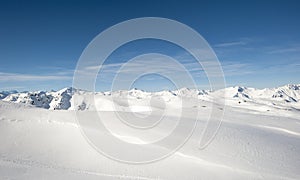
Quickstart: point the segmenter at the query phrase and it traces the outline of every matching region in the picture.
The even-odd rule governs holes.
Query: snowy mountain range
[[[236,86],[214,91],[192,89],[184,88],[172,91],[147,92],[137,89],[133,89],[128,91],[102,92],[95,93],[94,95],[100,98],[103,103],[107,102],[107,97],[120,97],[118,98],[126,97],[143,100],[152,97],[158,97],[162,98],[166,101],[170,101],[179,97],[197,97],[198,99],[207,100],[214,98],[220,98],[224,97],[231,102],[243,103],[248,102],[254,102],[267,105],[282,105],[286,104],[298,106],[300,101],[300,84],[296,85],[287,85],[275,88],[271,88],[259,89]],[[70,88],[65,88],[58,91],[51,91],[47,92],[43,91],[28,92],[6,91],[0,92],[0,100],[10,102],[27,104],[33,106],[53,110],[64,110],[73,109],[72,104],[72,98],[74,95],[86,97],[92,93],[91,92],[79,90],[74,88],[68,87]],[[74,108],[81,109],[86,109],[91,102],[83,101],[81,106]],[[97,103],[101,106],[101,102]]]
[[[72,97],[72,92],[75,90],[72,88],[65,88],[58,91],[54,91],[46,92],[44,91],[26,92],[8,91],[0,92],[0,99],[4,101],[6,101],[18,103],[22,103],[31,105],[42,108],[54,110],[59,109],[68,109],[71,105],[70,101]]]

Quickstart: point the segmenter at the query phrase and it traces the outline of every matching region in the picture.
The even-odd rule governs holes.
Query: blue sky
[[[72,76],[80,55],[89,42],[98,34],[110,26],[128,19],[151,16],[174,19],[191,27],[197,31],[206,39],[213,49],[221,62],[225,75],[227,86],[239,85],[259,88],[279,86],[286,84],[300,83],[300,10],[300,1],[183,1],[179,2],[167,1],[76,1],[13,1],[2,1],[0,7],[0,90],[16,89],[21,90],[43,90],[58,89],[72,85]],[[121,64],[137,55],[144,53],[161,53],[176,57],[179,61],[187,66],[192,66],[192,59],[176,46],[166,42],[149,40],[140,40],[121,47],[106,60],[105,74],[101,74],[96,83],[97,91],[110,90],[110,80],[114,75],[111,71],[119,68]],[[169,81],[161,77],[150,75],[142,78],[132,86],[153,91],[175,87]],[[194,70],[192,74],[199,88],[208,88],[208,82],[200,68]]]

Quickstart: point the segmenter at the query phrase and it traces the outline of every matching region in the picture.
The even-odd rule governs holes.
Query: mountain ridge
[[[204,99],[211,98],[223,98],[231,100],[248,101],[248,100],[263,101],[269,101],[273,103],[277,102],[284,103],[296,103],[300,102],[300,84],[289,84],[282,86],[273,88],[269,88],[259,89],[249,87],[239,86],[228,87],[214,91],[194,89],[185,88],[181,88],[173,91],[169,90],[160,91],[154,92],[148,92],[135,88],[128,90],[122,90],[110,92],[111,91],[101,92],[96,92],[94,93],[96,96],[105,97],[110,96],[115,97],[119,97],[124,98],[128,96],[132,98],[141,99],[152,98],[150,97],[156,96],[163,97],[164,100],[168,99],[168,101],[178,96],[180,97]],[[94,94],[92,92],[78,89],[71,87],[67,87],[57,91],[33,91],[17,92],[16,90],[8,91],[4,91],[0,92],[0,100],[10,102],[27,104],[42,108],[53,110],[66,110],[72,107],[72,98],[74,94],[84,96],[88,94]]]

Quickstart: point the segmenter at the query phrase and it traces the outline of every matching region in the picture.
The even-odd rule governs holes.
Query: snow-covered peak
[[[208,95],[210,92],[211,91],[205,90],[199,90],[198,93],[198,95]]]
[[[249,95],[250,93],[247,87],[237,86],[233,87],[234,91],[233,89],[234,94],[233,97],[236,98],[240,97],[241,98],[245,98],[250,99],[250,95]]]
[[[0,99],[4,99],[6,97],[10,94],[14,94],[19,92],[16,90],[12,90],[10,91],[1,91],[0,94]]]
[[[48,109],[50,107],[49,104],[52,100],[54,98],[49,93],[42,91],[36,91],[34,92],[26,92],[10,94],[6,96],[3,100],[5,101],[9,101],[19,103],[23,103],[32,105],[38,107],[46,108]]]
[[[128,91],[128,95],[139,98],[142,98],[149,95],[149,93],[145,92],[142,90],[136,89],[138,88],[134,88]]]
[[[248,88],[240,86],[235,86],[233,87],[228,87],[224,89],[217,90],[210,93],[214,96],[225,97],[230,99],[231,98],[245,98],[250,99],[251,97],[251,93],[256,90],[252,88]]]
[[[184,97],[197,97],[199,94],[199,90],[197,89],[191,89],[184,87],[186,88],[183,88],[173,91],[176,95]]]
[[[155,92],[153,93],[154,95],[159,96],[172,97],[177,96],[176,93],[172,92],[174,91],[166,90],[162,90],[164,91]]]
[[[287,85],[282,87],[282,88],[286,88],[292,90],[300,90],[300,84],[295,85],[297,84],[289,84]]]
[[[73,94],[75,90],[74,88],[70,87],[68,88],[64,88],[56,92],[52,92],[51,95],[53,96],[53,100],[50,102],[49,107],[50,105],[49,109],[56,110],[63,109],[67,109],[72,106],[71,105],[70,99],[71,99]]]
[[[114,98],[125,98],[145,100],[155,96],[160,97],[165,100],[170,101],[183,97],[205,99],[212,97],[214,98],[223,98],[230,99],[234,101],[254,101],[262,103],[273,103],[277,104],[278,102],[287,103],[296,103],[300,102],[300,85],[286,85],[281,87],[273,88],[258,89],[239,86],[230,87],[214,91],[199,90],[195,89],[183,88],[173,91],[167,90],[156,92],[148,92],[138,89],[122,90],[111,92],[95,93],[77,89],[70,87],[55,91],[48,91],[50,92],[42,91],[28,92],[6,91],[0,92],[0,100],[32,105],[38,107],[55,110],[62,109],[69,109],[72,103],[71,100],[74,94],[78,96],[85,96],[94,95],[101,98],[111,96]],[[85,102],[87,105],[92,102]]]
[[[286,101],[287,102],[298,102],[300,99],[300,85],[289,85],[291,84],[276,88],[273,89],[274,93],[272,94],[272,98],[277,99],[282,99]]]
[[[38,107],[49,109],[67,109],[71,106],[70,101],[74,88],[65,88],[58,91],[51,91],[47,92],[43,91],[25,92],[20,93],[16,92],[12,92],[5,94],[4,93],[5,97],[2,97],[3,101],[8,101],[18,103],[22,103],[32,105]]]

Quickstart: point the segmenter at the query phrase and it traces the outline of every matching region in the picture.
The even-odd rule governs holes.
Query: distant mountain
[[[32,105],[38,107],[55,110],[58,109],[67,109],[71,106],[70,99],[72,98],[72,94],[73,88],[64,88],[64,89],[57,91],[43,92],[45,91],[26,92],[22,92],[20,93],[16,91],[12,91],[4,93],[0,93],[3,97],[2,100],[4,101],[8,101],[18,103],[23,103]]]
[[[132,99],[148,99],[152,97],[160,97],[166,101],[169,102],[178,97],[192,98],[196,98],[205,100],[215,98],[225,98],[232,101],[236,101],[240,103],[250,101],[264,104],[291,103],[298,103],[300,100],[300,85],[285,85],[285,86],[274,88],[257,89],[238,86],[225,88],[220,90],[211,91],[183,88],[172,91],[148,92],[136,89],[128,90],[130,91],[123,90],[111,92],[101,92],[95,93],[95,96],[100,97],[101,101],[97,102],[100,107],[102,103],[110,101],[106,97],[120,98],[120,99],[128,97]],[[89,99],[87,100],[82,100],[82,104],[75,108],[76,109],[84,110],[91,106],[92,102],[91,97],[88,98],[84,97],[93,94],[87,91],[79,90],[69,87],[70,88],[65,88],[58,91],[51,91],[47,92],[43,91],[29,92],[5,91],[0,92],[0,100],[5,101],[27,104],[38,107],[53,110],[61,110],[74,109],[72,106],[72,97],[75,95],[82,96],[82,99]]]
[[[259,89],[243,87],[239,86],[231,87],[216,91],[217,92],[213,92],[210,94],[218,94],[225,93],[225,97],[228,98],[239,98],[247,100],[247,99],[258,100],[272,100],[277,101],[294,102],[298,102],[300,99],[300,85],[286,85],[279,87],[275,88],[271,88]]]
[[[0,92],[0,99],[3,99],[10,94],[14,94],[19,92],[15,90],[11,90],[13,91],[4,91]]]

